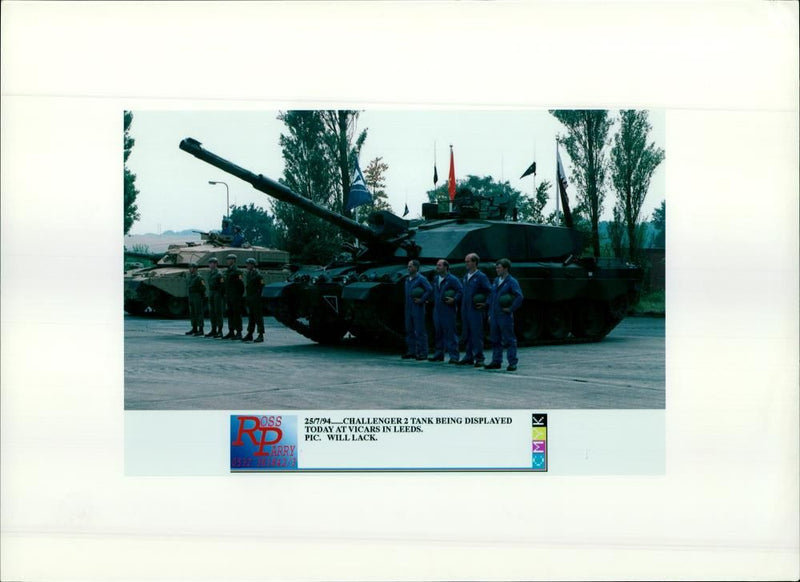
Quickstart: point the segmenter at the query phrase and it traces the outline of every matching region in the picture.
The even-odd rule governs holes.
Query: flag
[[[405,217],[409,212],[409,210],[407,205],[406,203],[404,210],[403,217]]]
[[[536,162],[534,161],[528,169],[524,172],[520,178],[520,179],[525,177],[531,174],[536,175]]]
[[[557,178],[559,193],[563,208],[565,225],[571,228],[572,224],[572,220],[568,202],[567,191],[566,193],[567,185],[567,181],[560,156],[559,150],[557,146]]]
[[[355,170],[350,188],[346,210],[348,211],[358,206],[372,202],[372,197],[368,190],[362,173],[356,159]]]
[[[557,177],[559,189],[562,198],[566,196],[567,181],[560,156],[558,148],[557,149]]]
[[[454,159],[453,155],[452,146],[451,147],[450,167],[449,172],[448,185],[449,197],[452,202],[455,196],[456,191],[455,178]]]
[[[433,181],[435,187],[438,181],[438,175],[436,166],[434,163],[434,170]]]

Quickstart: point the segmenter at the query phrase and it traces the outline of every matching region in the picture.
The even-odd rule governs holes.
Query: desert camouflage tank
[[[316,204],[263,175],[256,175],[204,149],[198,141],[188,138],[181,141],[180,148],[218,168],[250,183],[257,189],[334,224],[356,237],[360,246],[352,257],[321,268],[296,270],[286,281],[265,286],[263,293],[278,321],[319,343],[338,342],[348,333],[371,344],[402,345],[404,338],[404,279],[408,259],[419,259],[422,275],[432,279],[437,259],[449,260],[452,273],[460,277],[465,274],[464,257],[472,251],[481,257],[481,269],[494,280],[496,259],[507,258],[513,263],[512,272],[519,282],[526,299],[514,318],[519,345],[599,341],[625,317],[629,305],[638,300],[643,270],[620,260],[582,257],[583,236],[571,228],[507,221],[508,201],[476,197],[466,190],[455,197],[453,210],[440,211],[436,204],[423,204],[423,221],[414,224],[384,210],[370,215],[369,228]]]
[[[199,274],[207,279],[209,258],[216,257],[222,270],[227,266],[226,257],[230,254],[237,255],[237,265],[243,268],[248,258],[255,258],[266,283],[284,281],[290,274],[288,267],[289,255],[286,251],[257,246],[230,247],[231,237],[212,232],[201,234],[201,242],[191,242],[184,245],[170,245],[167,251],[154,266],[127,271],[124,278],[124,310],[131,315],[141,315],[151,313],[164,317],[182,318],[188,316],[188,294],[186,282],[191,262],[197,262]]]

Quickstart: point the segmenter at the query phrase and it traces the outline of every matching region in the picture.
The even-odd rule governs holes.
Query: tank
[[[188,316],[188,294],[186,281],[192,261],[199,265],[198,273],[207,278],[209,258],[216,257],[223,272],[228,254],[237,255],[237,264],[242,268],[248,258],[255,258],[266,282],[284,281],[291,273],[287,266],[289,262],[289,252],[260,246],[230,247],[231,237],[212,232],[201,232],[201,242],[189,242],[184,245],[170,245],[167,251],[153,266],[127,271],[124,277],[124,310],[131,315],[154,314],[161,317],[180,318]]]
[[[582,256],[583,235],[572,228],[526,223],[505,220],[509,201],[475,196],[466,190],[456,194],[452,210],[440,211],[438,204],[423,204],[423,221],[409,222],[385,210],[371,214],[367,227],[310,201],[263,175],[256,175],[204,149],[196,139],[184,138],[179,147],[204,161],[247,182],[268,195],[291,204],[332,223],[355,237],[358,242],[347,256],[324,267],[299,269],[284,281],[266,285],[262,293],[277,320],[318,343],[336,343],[348,334],[374,345],[402,346],[404,339],[404,279],[408,260],[417,258],[421,264],[420,273],[432,280],[438,258],[450,261],[452,273],[461,278],[465,273],[464,257],[473,251],[481,257],[480,269],[494,280],[496,259],[507,258],[512,262],[512,273],[519,282],[525,298],[515,317],[515,329],[519,345],[527,346],[543,344],[600,341],[623,319],[629,306],[638,300],[643,273],[639,267],[617,260]]]

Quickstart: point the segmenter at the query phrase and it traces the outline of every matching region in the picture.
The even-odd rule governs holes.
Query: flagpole
[[[449,185],[448,190],[449,208],[449,212],[453,212],[453,199],[450,195],[449,191],[451,186],[454,192],[455,190],[455,175],[454,168],[453,147],[450,143],[450,172],[449,176],[448,181],[452,179],[452,186]]]
[[[556,221],[559,217],[560,206],[559,202],[560,198],[560,182],[558,174],[558,162],[556,168],[556,210]],[[556,143],[557,161],[558,159],[558,143],[556,138]]]
[[[532,200],[535,200],[536,190],[536,172],[534,172],[533,185]],[[535,165],[536,162],[536,141],[534,138],[534,154],[533,159]]]

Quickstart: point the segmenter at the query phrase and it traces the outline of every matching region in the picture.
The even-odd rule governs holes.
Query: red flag
[[[450,146],[451,151],[449,176],[448,183],[449,197],[452,202],[455,196],[456,191],[455,178],[454,159],[453,155],[452,146]]]

